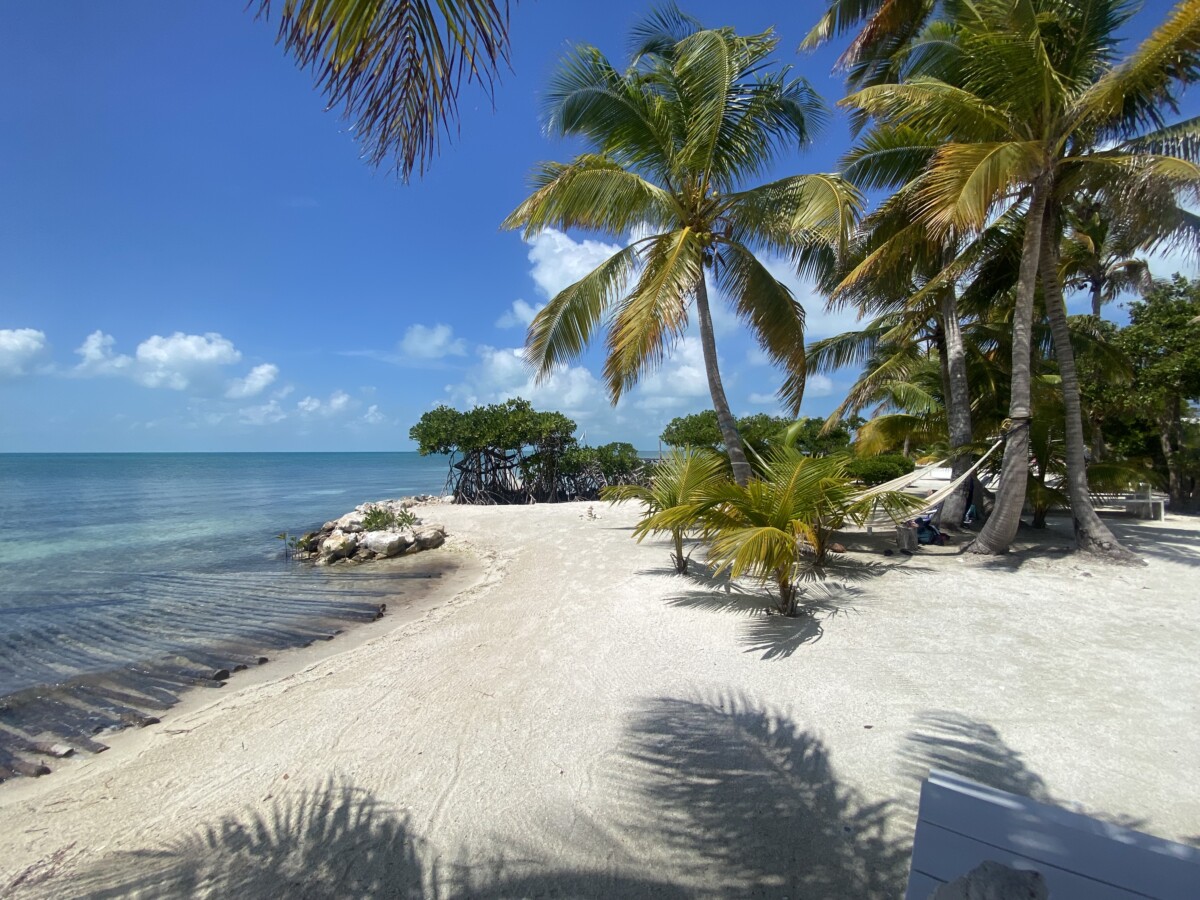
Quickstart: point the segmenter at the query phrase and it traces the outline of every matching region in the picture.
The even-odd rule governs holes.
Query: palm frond
[[[592,333],[632,276],[638,263],[638,247],[636,243],[619,251],[579,281],[560,292],[534,318],[529,327],[526,340],[526,356],[540,378],[548,377],[559,366],[579,356],[587,345]]]
[[[798,414],[803,396],[806,379],[806,369],[804,335],[805,311],[787,286],[778,281],[744,245],[723,241],[719,246],[719,264],[717,268],[717,282],[722,291],[731,299],[738,314],[750,327],[767,357],[783,371],[785,378],[778,392],[781,403],[793,416]]]
[[[268,19],[274,8],[281,8],[277,39],[302,68],[311,70],[330,107],[342,107],[344,117],[353,122],[355,136],[372,165],[381,165],[390,158],[399,176],[407,181],[414,171],[422,175],[438,151],[441,137],[458,119],[458,94],[464,81],[478,81],[488,95],[509,61],[508,0],[380,0],[371,3],[343,0],[257,0],[259,15]]]
[[[542,163],[530,179],[535,191],[503,221],[501,228],[522,228],[526,240],[547,228],[567,229],[582,228],[620,235],[642,225],[665,231],[681,218],[682,211],[675,198],[658,186],[603,156],[584,153],[569,164]]]
[[[660,364],[670,344],[681,335],[687,323],[687,306],[703,273],[703,246],[700,238],[690,227],[647,240],[641,254],[642,270],[630,293],[617,304],[607,340],[608,354],[604,368],[604,375],[611,400],[615,403],[623,393],[635,384],[643,372]]]

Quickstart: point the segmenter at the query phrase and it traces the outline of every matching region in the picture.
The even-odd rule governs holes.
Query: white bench
[[[991,788],[943,772],[933,771],[922,787],[906,900],[927,900],[941,884],[955,880],[989,859],[1015,869],[1035,870],[1043,874],[1051,900],[1194,900],[1200,896],[1200,850],[1144,834]]]
[[[1131,498],[1124,501],[1126,512],[1136,518],[1154,520],[1164,520],[1166,503],[1163,499]]]

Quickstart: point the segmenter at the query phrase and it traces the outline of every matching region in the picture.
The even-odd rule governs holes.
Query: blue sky
[[[439,401],[462,407],[518,394],[573,416],[590,443],[621,439],[652,448],[666,420],[709,405],[697,340],[686,337],[666,364],[613,409],[604,396],[596,353],[542,385],[532,385],[518,352],[533,310],[615,249],[608,239],[550,232],[529,243],[497,226],[525,195],[527,174],[538,160],[569,158],[573,148],[542,136],[537,99],[562,53],[574,42],[592,43],[621,60],[628,31],[650,4],[617,0],[596,4],[525,0],[512,11],[513,67],[496,93],[495,109],[480,91],[464,90],[461,127],[424,178],[407,186],[361,162],[347,126],[274,43],[275,30],[244,11],[244,3],[127,1],[76,3],[9,4],[2,11],[6,45],[0,66],[0,451],[406,450],[408,428]],[[808,76],[832,105],[843,93],[830,69],[837,50],[797,56],[814,4],[755,2],[735,5],[705,1],[684,4],[706,23],[752,31],[774,25],[781,37],[780,58]],[[778,411],[772,396],[779,380],[728,312],[716,316],[723,375],[735,412]],[[781,163],[777,174],[830,170],[849,143],[844,121],[837,117],[809,149]],[[826,314],[810,290],[776,264],[808,308],[810,338],[852,328],[854,316]],[[821,416],[833,408],[852,376],[812,379],[802,413]],[[1136,37],[1162,19],[1170,4],[1151,1],[1133,24]],[[1196,267],[1183,259],[1157,262],[1158,275]]]

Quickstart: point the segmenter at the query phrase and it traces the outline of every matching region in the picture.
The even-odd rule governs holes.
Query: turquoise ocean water
[[[231,641],[270,644],[277,626],[323,617],[336,618],[337,608],[379,596],[356,596],[352,579],[284,560],[276,533],[308,531],[368,500],[441,492],[447,472],[446,459],[407,453],[242,453],[234,454],[0,454],[0,714],[6,696],[75,677]]]

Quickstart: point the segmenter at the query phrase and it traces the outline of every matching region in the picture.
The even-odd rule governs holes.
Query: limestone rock
[[[442,546],[445,541],[446,535],[444,526],[438,525],[429,525],[417,529],[414,534],[414,549],[419,550],[433,549]]]
[[[357,545],[357,535],[347,534],[339,530],[334,530],[320,543],[320,555],[330,561],[345,558],[353,553]]]
[[[358,509],[344,515],[335,521],[335,529],[340,530],[346,533],[358,533],[363,531],[362,520],[363,515]]]
[[[403,553],[413,541],[411,534],[405,532],[389,531],[373,531],[363,533],[359,541],[378,557],[383,558],[389,558]]]

